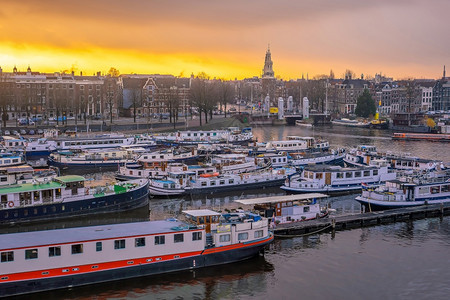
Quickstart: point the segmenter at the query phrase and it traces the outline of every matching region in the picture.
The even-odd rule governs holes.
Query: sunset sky
[[[29,64],[33,71],[50,72],[75,69],[77,73],[91,74],[97,71],[107,72],[113,66],[122,73],[169,74],[186,76],[204,71],[211,76],[230,79],[260,76],[268,43],[271,49],[275,74],[285,79],[299,78],[308,73],[310,78],[320,74],[329,74],[331,68],[338,78],[348,68],[359,74],[374,75],[379,72],[395,78],[437,78],[441,76],[444,63],[450,67],[450,0],[379,0],[375,1],[357,0],[276,0],[228,0],[224,1],[204,0],[79,0],[75,1],[25,0],[2,0],[0,7],[0,65],[5,72],[11,72],[15,64],[19,70],[26,70]]]

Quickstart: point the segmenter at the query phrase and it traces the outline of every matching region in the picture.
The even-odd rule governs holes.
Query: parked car
[[[19,132],[15,130],[14,130],[10,133],[13,135],[19,135]]]
[[[6,135],[10,135],[10,131],[9,130],[5,130],[4,134]]]
[[[42,129],[38,129],[37,132],[37,134],[44,134],[44,131]]]
[[[21,135],[26,135],[27,133],[28,132],[24,129],[21,129],[20,132]]]
[[[34,135],[35,133],[36,132],[32,129],[27,133],[30,135]]]

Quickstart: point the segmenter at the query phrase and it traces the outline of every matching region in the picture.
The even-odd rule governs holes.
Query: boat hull
[[[22,223],[47,220],[52,219],[73,217],[80,216],[103,213],[117,212],[135,209],[147,205],[149,200],[148,193],[148,183],[134,190],[119,194],[108,195],[101,197],[91,197],[87,199],[65,202],[52,202],[54,203],[25,207],[11,208],[0,211],[0,224]]]
[[[357,193],[361,192],[362,188],[361,185],[350,186],[336,187],[313,188],[301,188],[285,186],[284,185],[280,188],[282,189],[289,193],[295,194],[298,193],[324,193],[330,195],[341,195]]]
[[[250,183],[241,183],[237,185],[223,186],[204,187],[200,188],[186,189],[186,194],[212,193],[232,191],[236,191],[246,189],[251,189],[263,187],[280,187],[285,181],[284,177],[281,179],[272,180]]]
[[[382,201],[370,199],[360,196],[355,199],[358,202],[365,207],[365,211],[379,211],[398,208],[403,208],[419,206],[426,205],[433,205],[444,203],[450,203],[450,197],[444,197],[440,199],[433,199],[414,201]]]
[[[0,286],[0,297],[5,297],[47,291],[51,290],[69,288],[105,282],[115,281],[138,277],[195,269],[236,262],[248,259],[257,256],[267,245],[273,241],[274,237],[271,235],[267,238],[247,244],[243,243],[217,248],[209,248],[199,253],[195,253],[185,258],[174,258],[159,262],[146,263],[146,259],[140,258],[132,259],[135,263],[129,266],[102,271],[93,271],[71,275],[29,280],[25,280],[17,282],[3,283]],[[136,262],[142,260],[142,264]]]

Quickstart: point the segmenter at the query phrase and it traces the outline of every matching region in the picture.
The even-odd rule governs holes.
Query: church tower
[[[270,46],[268,46],[265,57],[265,61],[263,70],[263,74],[262,77],[265,78],[274,78],[273,63],[271,57]]]
[[[276,80],[274,75],[272,58],[271,57],[270,46],[269,46],[266,52],[265,58],[264,67],[262,71],[262,77],[261,81],[262,89],[262,95],[261,93],[262,98],[261,101],[262,101],[268,97],[269,97],[270,101],[269,100],[270,105],[275,102],[275,98]],[[265,108],[268,110],[269,108],[270,107]]]

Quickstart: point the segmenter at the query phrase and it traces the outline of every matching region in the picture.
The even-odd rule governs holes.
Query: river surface
[[[23,299],[102,299],[449,299],[450,292],[450,217],[411,221],[374,227],[277,240],[268,248],[264,256],[243,262],[199,270],[122,281],[29,296]],[[391,132],[387,131],[340,127],[317,127],[313,128],[281,127],[259,127],[252,129],[258,141],[281,140],[290,135],[321,137],[330,142],[332,148],[341,147],[354,147],[361,144],[374,145],[381,151],[402,152],[429,159],[437,159],[450,162],[450,144],[412,141],[391,141]],[[260,196],[283,195],[283,191],[277,188],[271,188],[234,193],[207,195],[195,198],[152,199],[149,207],[133,212],[104,217],[94,220],[90,218],[71,220],[61,223],[56,222],[12,229],[18,231],[143,220],[148,219],[158,219],[175,216],[187,208],[215,208],[236,207],[232,200]],[[360,206],[354,199],[355,195],[326,198],[325,203],[336,209],[336,214],[351,214],[360,212]],[[94,174],[84,174],[93,179],[110,178],[111,172]]]

